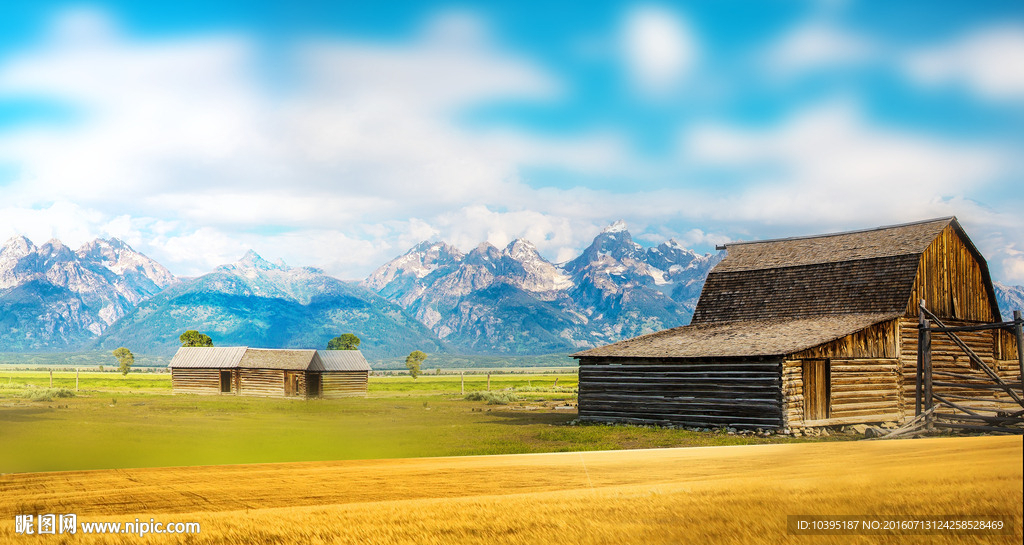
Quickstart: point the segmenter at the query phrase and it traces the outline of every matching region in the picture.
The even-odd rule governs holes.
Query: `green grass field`
[[[575,410],[563,410],[575,400],[576,375],[492,375],[491,391],[513,390],[520,400],[507,406],[463,399],[461,376],[371,377],[368,397],[333,400],[268,399],[228,396],[170,395],[169,373],[80,373],[79,391],[72,397],[32,398],[31,394],[49,387],[49,372],[0,370],[0,473],[89,469],[493,454],[762,443],[792,440],[778,437],[772,439],[628,426],[574,426]],[[54,373],[53,387],[74,391],[74,372]],[[465,392],[486,389],[487,375],[466,375]]]

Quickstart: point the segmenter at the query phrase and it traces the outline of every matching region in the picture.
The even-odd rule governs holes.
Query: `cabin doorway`
[[[285,396],[296,396],[298,391],[298,373],[294,372],[285,372],[284,382],[285,388]]]
[[[309,373],[306,378],[307,390],[307,397],[321,397],[321,376],[317,373]]]
[[[822,420],[830,417],[830,366],[828,360],[805,360],[802,365],[804,408],[804,420]]]
[[[232,390],[231,385],[231,371],[220,371],[220,389],[221,393],[231,393]]]

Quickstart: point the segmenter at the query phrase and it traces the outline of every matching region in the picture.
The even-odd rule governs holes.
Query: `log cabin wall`
[[[200,368],[175,368],[171,370],[172,386],[172,393],[185,393],[217,395],[221,394],[220,385],[220,369]]]
[[[786,427],[797,428],[808,426],[841,425],[899,420],[901,399],[898,355],[900,348],[898,340],[899,319],[883,322],[842,338],[787,356],[783,366],[783,404]],[[828,387],[828,418],[812,420],[804,414],[808,400],[805,394],[805,366],[810,362],[823,359],[828,362],[828,385],[818,383],[817,388]]]
[[[997,330],[957,332],[957,336],[1004,380],[1020,387],[1020,368],[1017,356],[1015,342],[1008,347],[1004,337],[1012,338],[1012,334]],[[913,418],[915,410],[918,334],[918,320],[904,317],[900,322],[901,344],[900,371],[902,398],[901,412],[904,419]],[[972,377],[971,382],[992,382],[982,370],[973,368],[967,355],[944,333],[932,333],[932,371],[961,373]],[[1010,398],[1003,392],[993,390],[990,395],[976,390],[965,390],[944,386],[935,386],[932,390],[940,395],[964,395],[983,401],[1001,402]],[[943,320],[944,324],[951,327],[970,325],[974,322],[951,320]],[[955,378],[934,376],[934,380],[956,382]]]
[[[359,396],[365,397],[367,395],[368,381],[368,371],[353,371],[351,372],[325,372],[321,374],[321,385],[322,397],[326,399]]]
[[[284,371],[280,370],[266,369],[239,369],[240,380],[239,394],[242,395],[264,397],[285,397]]]
[[[782,427],[781,386],[782,361],[778,359],[751,358],[718,360],[640,359],[625,362],[608,359],[581,360],[578,402],[579,418],[585,421],[639,423],[710,427],[730,426],[745,429]]]
[[[977,322],[996,322],[996,316],[993,311],[994,305],[987,287],[987,276],[975,255],[959,235],[951,224],[946,227],[921,255],[906,314],[915,317],[918,313],[918,305],[923,298],[929,310],[941,318]]]
[[[827,360],[829,368],[828,393],[828,413],[825,419],[812,419],[805,417],[805,409],[808,401],[805,395],[805,370],[809,360],[786,359],[783,369],[783,403],[786,428],[795,428],[895,421],[900,420],[900,391],[899,362],[895,359],[847,359]]]

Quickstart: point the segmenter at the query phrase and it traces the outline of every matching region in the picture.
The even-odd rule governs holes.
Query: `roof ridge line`
[[[956,216],[947,216],[928,219],[905,223],[839,232],[811,235],[803,235],[799,236],[760,240],[727,242],[722,246],[755,244],[786,241],[800,240],[804,240],[871,232],[912,226],[943,221],[950,222],[957,221]]]

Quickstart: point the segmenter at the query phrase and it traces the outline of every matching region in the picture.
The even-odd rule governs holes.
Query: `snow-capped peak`
[[[627,230],[627,225],[625,221],[620,219],[614,222],[610,225],[604,228],[600,233],[616,233],[623,232]]]

